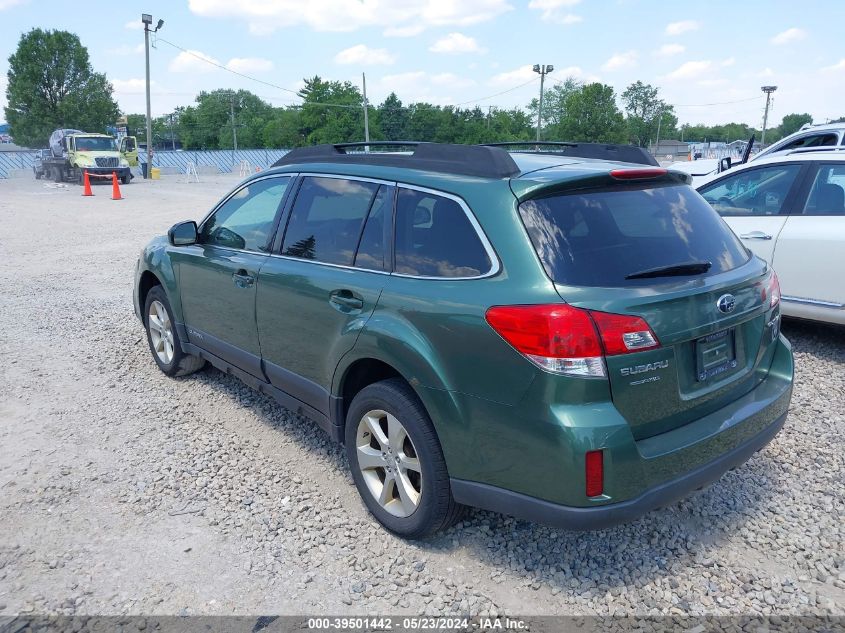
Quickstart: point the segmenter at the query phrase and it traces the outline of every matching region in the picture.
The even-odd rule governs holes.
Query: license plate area
[[[734,327],[708,335],[695,341],[696,375],[698,382],[703,382],[737,368],[735,333]]]

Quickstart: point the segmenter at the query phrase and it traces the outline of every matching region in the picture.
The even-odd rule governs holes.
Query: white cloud
[[[712,62],[708,60],[703,60],[701,61],[692,61],[686,62],[676,69],[665,76],[665,79],[674,80],[680,80],[694,78],[710,69],[712,66]]]
[[[0,11],[2,11],[24,3],[27,0],[0,0]]]
[[[736,61],[737,60],[733,57],[728,57],[719,64],[723,67],[729,67],[734,65]]]
[[[769,67],[767,67],[762,70],[756,75],[758,78],[769,78],[774,76],[775,74],[773,70]]]
[[[636,66],[638,54],[634,49],[623,53],[617,53],[612,56],[602,65],[602,69],[606,71],[613,71]]]
[[[837,63],[830,66],[824,67],[821,70],[824,72],[832,72],[841,71],[845,70],[845,57]]]
[[[771,43],[777,45],[781,45],[802,40],[806,37],[806,31],[802,30],[803,29],[792,27],[778,34],[771,38]]]
[[[672,36],[680,35],[686,32],[696,30],[700,28],[700,24],[694,20],[684,20],[682,21],[674,22],[667,25],[665,29],[665,34]]]
[[[354,2],[347,0],[277,0],[263,2],[259,0],[245,0],[239,3],[228,0],[188,0],[189,9],[195,14],[205,17],[246,20],[253,34],[268,34],[279,28],[301,25],[307,26],[317,31],[354,31],[362,27],[377,26],[384,27],[394,34],[419,25],[425,28],[435,26],[465,26],[490,20],[514,8],[505,0],[464,0],[457,2],[446,0],[406,0],[399,2],[392,0],[366,0]]]
[[[583,18],[581,16],[565,12],[565,10],[579,4],[581,0],[531,0],[528,5],[530,9],[542,11],[541,19],[545,21],[568,25],[581,22]]]
[[[363,44],[360,44],[341,51],[335,56],[334,61],[339,64],[347,65],[351,64],[362,65],[388,65],[394,63],[395,57],[385,49],[372,49]]]
[[[384,30],[383,35],[386,37],[413,37],[420,34],[425,30],[425,26],[420,24],[401,27],[389,27]]]
[[[462,53],[481,53],[486,52],[486,49],[482,48],[475,39],[457,32],[452,32],[438,40],[428,49],[432,52],[439,53],[457,54]]]
[[[212,57],[196,50],[181,51],[170,63],[168,68],[170,72],[185,73],[204,73],[213,72],[215,69],[212,64],[220,65],[219,61]]]
[[[261,58],[233,58],[227,62],[226,67],[230,70],[244,74],[268,72],[272,71],[274,67],[273,62],[267,59]]]
[[[124,26],[125,29],[134,30],[143,30],[144,25],[140,19],[134,19],[125,23]]]
[[[145,94],[146,82],[144,78],[132,78],[126,80],[116,79],[110,80],[115,92],[115,93],[132,94]],[[151,89],[157,85],[155,81],[151,80]]]
[[[654,56],[666,57],[670,57],[682,53],[686,50],[686,47],[680,44],[670,43],[662,46],[654,52]]]
[[[144,44],[141,43],[135,46],[125,45],[109,49],[108,48],[107,54],[114,56],[123,56],[144,54]]]
[[[502,85],[523,83],[535,78],[539,79],[539,75],[533,71],[533,65],[525,65],[516,69],[497,74],[490,79],[489,83],[493,85]]]
[[[433,75],[430,78],[431,83],[434,85],[455,88],[463,88],[475,85],[476,82],[473,79],[459,76],[453,73],[446,72]]]

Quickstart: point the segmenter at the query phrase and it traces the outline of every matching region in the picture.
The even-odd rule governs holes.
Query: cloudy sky
[[[659,86],[663,97],[674,105],[682,123],[739,121],[760,126],[764,102],[760,85],[777,84],[772,118],[775,125],[789,112],[809,112],[817,123],[845,115],[845,41],[839,35],[845,16],[844,0],[817,0],[808,4],[786,0],[699,0],[695,2],[632,0],[148,0],[141,3],[92,0],[81,4],[57,0],[0,0],[0,106],[5,104],[6,60],[14,52],[19,35],[34,27],[64,29],[76,32],[89,50],[95,70],[107,73],[123,112],[144,112],[144,68],[142,10],[166,21],[151,52],[153,115],[160,115],[191,102],[200,89],[247,88],[275,105],[294,104],[303,77],[315,76],[361,83],[361,72],[366,72],[370,102],[379,102],[393,89],[405,103],[419,100],[470,107],[524,107],[539,91],[539,77],[530,69],[535,62],[556,66],[548,81],[560,81],[570,75],[584,81],[603,81],[620,92],[635,79]]]

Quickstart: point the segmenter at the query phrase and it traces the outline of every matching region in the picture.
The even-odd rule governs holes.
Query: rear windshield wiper
[[[626,280],[672,276],[679,276],[701,274],[706,272],[712,267],[712,263],[708,261],[701,261],[699,262],[690,262],[649,269],[629,274],[625,276]]]

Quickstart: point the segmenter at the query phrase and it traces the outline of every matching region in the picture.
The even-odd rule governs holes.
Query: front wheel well
[[[153,287],[162,285],[160,281],[155,274],[147,270],[142,273],[139,283],[139,291],[138,295],[139,299],[139,304],[141,311],[143,320],[145,320],[144,307],[146,303],[146,299],[149,292]]]

